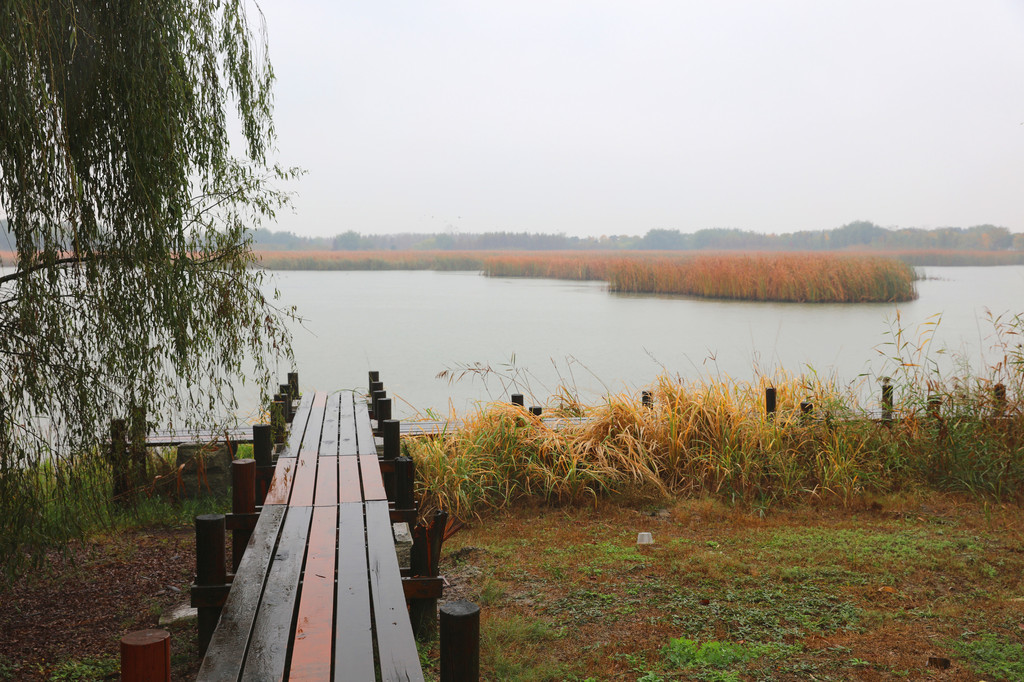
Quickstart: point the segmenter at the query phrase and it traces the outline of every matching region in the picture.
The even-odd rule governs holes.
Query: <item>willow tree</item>
[[[6,0],[0,19],[0,207],[13,237],[0,279],[0,554],[60,538],[64,520],[40,516],[55,488],[66,496],[80,485],[73,462],[102,443],[110,418],[141,408],[151,421],[170,413],[199,424],[234,397],[232,387],[245,376],[265,386],[288,344],[283,312],[261,290],[261,271],[252,267],[251,229],[286,203],[287,198],[273,183],[293,174],[267,161],[273,142],[271,80],[263,22],[254,29],[242,0]]]

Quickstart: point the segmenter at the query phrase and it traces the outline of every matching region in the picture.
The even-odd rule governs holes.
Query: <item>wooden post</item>
[[[271,404],[270,411],[270,419],[272,430],[272,439],[274,443],[283,443],[285,440],[285,429],[284,406],[283,401],[278,394]]]
[[[515,394],[511,394],[510,399],[511,404],[520,406],[524,406],[524,395],[517,393],[513,393]]]
[[[383,420],[382,432],[383,436],[383,451],[382,458],[385,460],[396,460],[400,455],[400,447],[401,425],[400,420],[392,419]]]
[[[440,682],[477,682],[479,678],[479,644],[480,608],[474,604],[463,599],[443,605],[440,610]]]
[[[993,392],[995,407],[995,416],[1001,417],[1005,414],[1006,404],[1006,386],[1002,383],[996,383],[993,388]]]
[[[294,414],[293,399],[294,397],[291,392],[291,387],[289,383],[279,385],[280,395],[284,404],[284,416],[286,423],[290,424],[293,420]]]
[[[939,417],[942,401],[942,397],[939,395],[929,394],[927,401],[927,411],[929,416],[936,419]]]
[[[146,413],[144,408],[140,406],[133,406],[130,411],[130,419],[128,427],[128,460],[130,464],[130,484],[134,493],[135,489],[145,485],[147,476],[147,455],[146,440],[147,432]]]
[[[372,370],[368,372],[368,391],[373,391],[373,384],[380,381],[379,371],[372,371]]]
[[[375,412],[376,404],[376,393],[384,391],[383,383],[379,381],[373,381],[370,385],[370,389],[369,393],[370,401],[369,409],[371,420],[376,418]]]
[[[531,406],[529,409],[531,415],[538,416],[542,415],[543,408],[540,406]]]
[[[123,419],[112,419],[110,423],[110,437],[109,460],[113,475],[113,500],[120,505],[128,504],[131,489],[130,468],[128,460],[127,437],[127,422]]]
[[[893,388],[890,377],[882,377],[882,420],[887,422],[892,420],[893,414]]]
[[[435,511],[429,523],[418,523],[413,530],[413,543],[411,555],[411,571],[413,576],[434,578],[438,576],[441,550],[448,519],[447,511]],[[433,598],[411,599],[409,605],[410,622],[417,639],[426,640],[433,636],[437,622],[437,599]]]
[[[652,392],[648,390],[644,390],[642,393],[642,406],[648,408],[653,408],[653,396]]]
[[[801,415],[801,420],[805,423],[810,421],[812,417],[813,411],[813,403],[809,401],[803,401],[800,403]]]
[[[293,398],[297,399],[300,397],[299,378],[298,371],[288,372],[288,381]]]
[[[267,493],[273,473],[272,450],[273,452],[272,431],[270,424],[254,424],[253,429],[253,454],[257,469],[256,478],[256,504],[262,505]]]
[[[767,387],[765,390],[765,401],[766,417],[770,420],[774,419],[775,417],[777,405],[777,395],[775,387]]]
[[[195,516],[196,542],[196,576],[195,585],[200,586],[221,586],[226,584],[225,518],[223,514],[211,514]],[[200,656],[204,656],[220,616],[221,606],[198,606],[198,642]]]
[[[384,389],[374,391],[371,395],[371,403],[370,410],[372,419],[378,419],[379,402],[387,398],[387,393]]]
[[[378,425],[378,430],[382,430],[382,423],[387,420],[391,420],[392,416],[392,399],[384,397],[379,399],[378,399],[375,412],[376,418]]]
[[[170,635],[166,630],[150,629],[128,633],[120,640],[120,681],[125,682],[171,682]]]
[[[409,510],[414,508],[415,504],[414,492],[415,474],[415,466],[413,460],[407,457],[398,457],[395,461],[395,485],[396,491],[395,510]]]
[[[231,467],[232,479],[232,513],[237,514],[256,514],[256,461],[252,459],[233,460]],[[252,533],[252,528],[237,528],[232,531],[232,570],[236,572]]]

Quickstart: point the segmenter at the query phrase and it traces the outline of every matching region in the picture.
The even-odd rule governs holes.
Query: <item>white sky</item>
[[[653,227],[691,231],[708,227],[732,227],[768,232],[832,228],[857,219],[904,227],[969,226],[988,222],[1024,232],[1024,3],[1019,0],[806,0],[438,1],[258,0],[267,21],[276,82],[276,119],[280,162],[304,167],[309,173],[296,185],[295,211],[269,227],[308,236],[329,236],[351,229],[364,233],[522,231],[577,235],[642,234]]]

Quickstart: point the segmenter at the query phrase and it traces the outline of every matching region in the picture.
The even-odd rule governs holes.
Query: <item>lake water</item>
[[[446,415],[452,407],[461,413],[478,401],[502,398],[515,389],[528,395],[528,403],[543,404],[561,382],[570,385],[584,397],[596,398],[609,392],[638,391],[663,372],[694,379],[720,375],[743,381],[780,369],[795,373],[812,370],[851,383],[864,374],[876,377],[891,371],[883,359],[897,321],[913,340],[930,323],[939,320],[931,353],[948,368],[951,360],[935,352],[944,349],[961,356],[978,371],[986,366],[993,328],[986,320],[986,309],[995,314],[1023,312],[1024,266],[977,268],[925,268],[925,280],[918,282],[919,299],[911,303],[825,305],[761,303],[609,294],[606,284],[544,280],[488,278],[475,273],[405,272],[277,272],[272,275],[285,303],[297,305],[306,323],[294,329],[294,349],[303,389],[365,388],[367,370],[377,369],[395,403],[396,417],[423,413],[429,408]],[[436,376],[440,372],[478,364],[492,368],[488,375],[472,374],[453,384]],[[255,398],[241,393],[244,407],[251,408]]]

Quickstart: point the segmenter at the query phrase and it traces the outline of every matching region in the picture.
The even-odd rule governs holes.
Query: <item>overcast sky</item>
[[[642,234],[653,227],[691,231],[712,226],[771,232],[832,228],[860,218],[886,226],[966,226],[989,223],[1024,232],[1024,6],[1020,0],[874,0],[532,1],[258,0],[267,20],[274,69],[279,160],[309,171],[296,185],[295,215],[283,215],[273,228],[310,236],[328,236],[352,229],[363,233],[521,231],[577,235]]]

